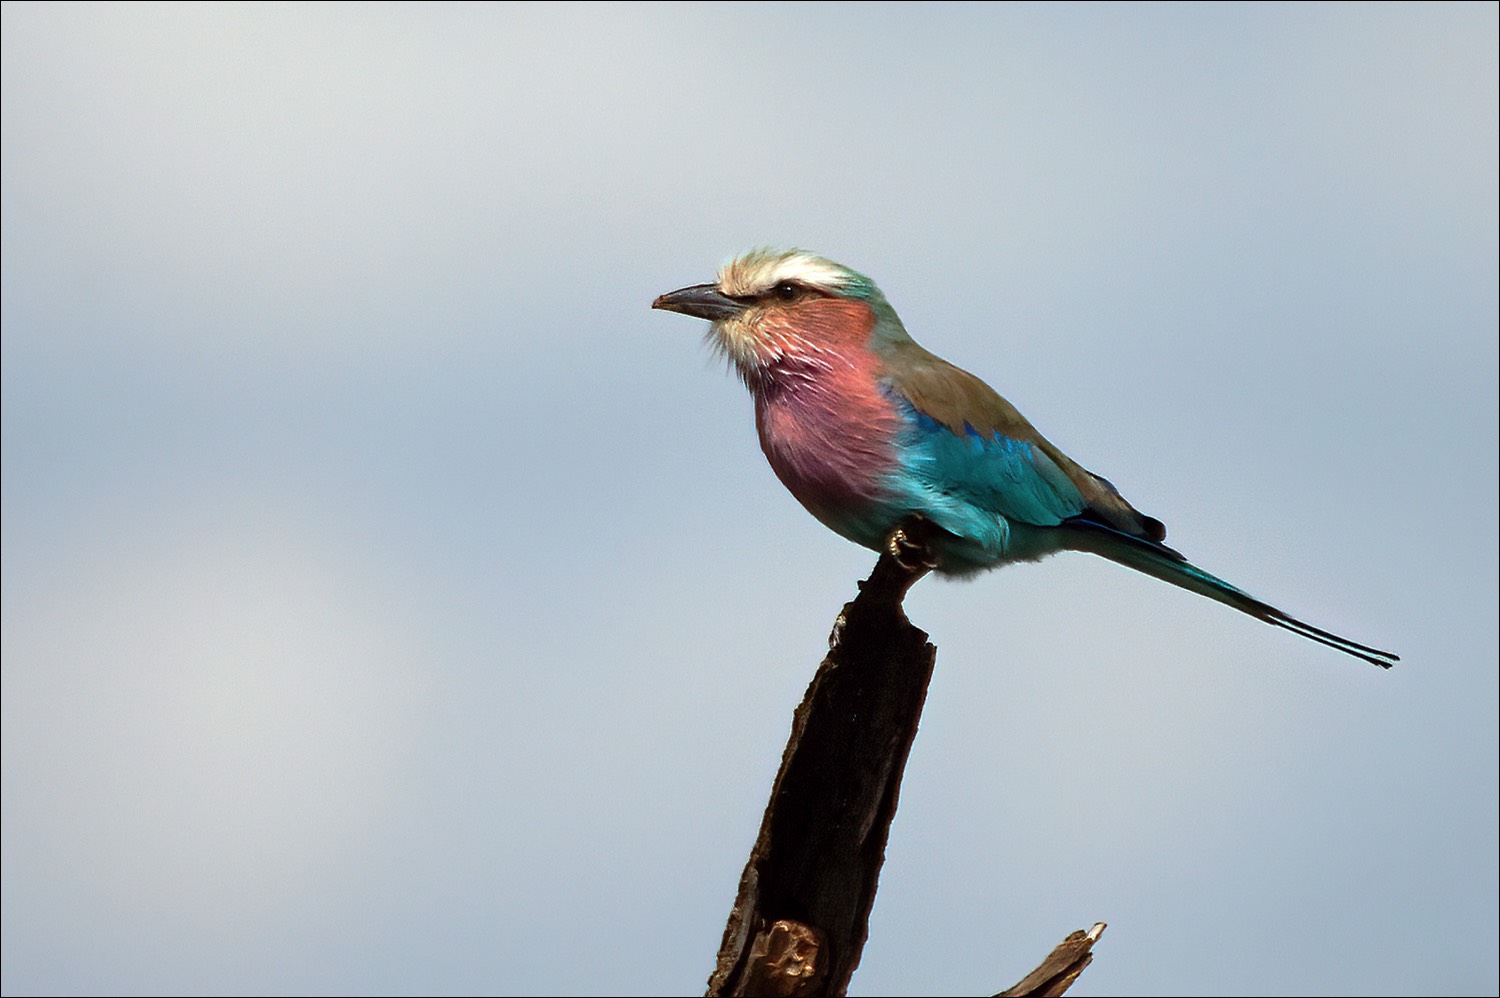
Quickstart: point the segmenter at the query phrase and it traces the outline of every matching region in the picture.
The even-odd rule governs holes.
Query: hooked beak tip
[[[660,295],[652,303],[652,308],[676,312],[714,322],[730,318],[739,314],[747,307],[746,302],[724,295],[715,284],[704,284],[687,287]]]

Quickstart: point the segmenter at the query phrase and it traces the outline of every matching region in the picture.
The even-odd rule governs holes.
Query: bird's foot
[[[887,540],[886,551],[902,568],[915,573],[925,573],[936,568],[938,564],[928,544],[914,536],[915,531],[910,531],[904,525],[893,531]]]

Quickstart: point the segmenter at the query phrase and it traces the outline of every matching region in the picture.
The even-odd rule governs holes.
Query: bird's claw
[[[927,572],[937,568],[937,563],[929,546],[923,542],[913,539],[904,528],[898,527],[887,539],[886,552],[904,569],[910,572]]]

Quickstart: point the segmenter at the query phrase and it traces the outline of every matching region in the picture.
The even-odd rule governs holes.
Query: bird
[[[1017,409],[981,379],[926,350],[913,339],[875,282],[853,269],[805,250],[756,248],[721,266],[714,280],[658,295],[651,307],[709,321],[707,340],[729,363],[752,396],[760,446],[774,473],[800,504],[832,531],[864,547],[898,556],[921,550],[921,569],[961,578],[1010,563],[1034,561],[1065,550],[1092,553],[1380,667],[1389,669],[1400,657],[1309,624],[1194,565],[1168,544],[1162,522],[1135,509],[1108,480],[1083,468],[1037,431]],[[911,543],[902,528],[914,518],[925,526],[922,545]]]

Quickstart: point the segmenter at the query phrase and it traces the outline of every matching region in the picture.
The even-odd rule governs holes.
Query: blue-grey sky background
[[[1083,554],[915,589],[907,609],[940,647],[936,674],[903,791],[856,994],[987,994],[1013,983],[1072,928],[1111,923],[1075,994],[1496,994],[1497,987],[1497,27],[1496,5],[162,6],[3,6],[3,985],[6,994],[384,993],[701,994],[796,706],[839,608],[874,557],[823,529],[780,488],[757,450],[748,397],[701,344],[702,323],[647,307],[750,245],[805,246],[872,275],[921,343],[987,379],[1082,464],[1110,478],[1196,562],[1312,621],[1404,656],[1390,674]]]

